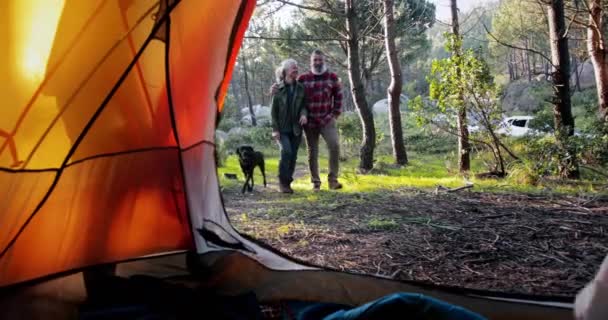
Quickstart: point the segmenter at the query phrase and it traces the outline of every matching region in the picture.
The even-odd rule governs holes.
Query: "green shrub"
[[[226,148],[226,142],[216,138],[215,142],[216,150],[215,148],[215,153],[218,168],[219,167],[224,167],[226,163],[227,157],[228,159],[229,154],[228,150]]]
[[[519,150],[521,158],[530,162],[526,165],[530,171],[534,171],[539,176],[553,175],[557,174],[560,156],[564,152],[556,143],[556,138],[552,135],[547,135],[544,137],[535,139],[521,140],[522,144],[513,150]],[[605,146],[608,145],[608,134],[602,134],[597,132],[594,134],[584,134],[568,137],[566,149],[573,150],[577,159],[580,164],[597,167],[604,167],[608,165],[608,151]]]
[[[531,161],[526,160],[522,161],[518,161],[509,166],[507,170],[508,174],[508,180],[511,184],[518,185],[530,185],[534,186],[537,185],[540,179],[539,168]]]
[[[351,156],[354,154],[358,153],[358,147],[360,143],[362,135],[362,130],[360,121],[359,116],[355,113],[351,113],[349,112],[342,115],[337,123],[338,128],[340,137],[341,147],[342,153],[347,157]]]
[[[448,153],[455,150],[457,145],[457,139],[455,136],[447,134],[432,134],[429,132],[422,131],[405,137],[406,141],[406,147],[407,151],[425,154],[439,154]]]
[[[273,146],[274,142],[272,138],[272,131],[270,127],[266,126],[257,126],[255,127],[247,127],[240,129],[243,131],[240,133],[236,133],[228,134],[228,138],[226,139],[224,147],[228,150],[228,154],[233,154],[238,146],[245,145],[249,145],[253,147],[257,150],[262,150]]]
[[[530,128],[543,132],[548,133],[552,133],[554,126],[554,121],[552,107],[548,106],[544,106],[534,115],[534,119],[530,120]]]
[[[231,129],[235,127],[239,127],[240,126],[237,120],[230,118],[223,118],[225,119],[221,119],[217,129],[227,132]]]

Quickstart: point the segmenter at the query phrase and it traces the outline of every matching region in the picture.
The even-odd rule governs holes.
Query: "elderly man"
[[[299,77],[298,81],[304,84],[306,90],[308,114],[308,123],[305,127],[305,135],[307,144],[309,169],[311,174],[311,181],[313,184],[313,190],[317,191],[320,190],[321,182],[319,175],[318,157],[319,141],[319,136],[322,136],[326,143],[329,153],[329,164],[328,183],[330,189],[338,189],[342,188],[342,184],[338,182],[340,145],[338,131],[336,121],[341,113],[342,105],[342,91],[341,84],[337,75],[327,69],[325,56],[321,50],[314,50],[311,55],[310,70]]]

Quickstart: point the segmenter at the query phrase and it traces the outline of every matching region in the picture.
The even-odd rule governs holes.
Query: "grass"
[[[399,227],[399,224],[393,219],[371,218],[367,223],[368,228],[372,229],[373,230],[390,230],[395,229]]]
[[[402,167],[392,165],[392,158],[388,155],[377,157],[374,170],[369,174],[360,174],[358,170],[358,158],[352,157],[340,165],[340,180],[344,185],[342,192],[376,192],[387,189],[392,190],[405,187],[411,188],[434,189],[439,185],[450,188],[463,186],[468,181],[473,182],[475,191],[528,193],[535,194],[543,193],[572,194],[606,192],[597,188],[597,184],[587,180],[581,180],[574,183],[561,183],[541,181],[534,185],[522,183],[521,179],[477,179],[472,175],[467,179],[461,174],[457,172],[457,165],[454,160],[455,156],[447,154],[439,154],[429,155],[425,154],[409,153],[409,165]],[[300,148],[296,169],[299,173],[291,187],[300,192],[307,192],[300,196],[296,196],[280,201],[302,202],[306,201],[315,202],[319,200],[327,201],[326,197],[331,197],[333,193],[312,193],[305,148]],[[242,185],[244,178],[240,169],[236,156],[232,155],[227,158],[225,166],[218,169],[222,185],[232,187],[236,185]],[[266,174],[268,183],[276,185],[278,181],[277,177],[279,157],[277,150],[266,150]],[[320,175],[323,182],[322,191],[327,189],[326,179],[328,164],[327,157],[322,153],[319,158]],[[472,165],[472,172],[482,172],[487,170],[481,161],[473,158]],[[256,169],[254,173],[256,184],[260,185],[262,181],[261,173]],[[238,180],[229,180],[224,177],[224,173],[237,173]]]

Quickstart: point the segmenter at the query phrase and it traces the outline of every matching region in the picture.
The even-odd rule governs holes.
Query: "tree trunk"
[[[521,73],[522,77],[527,75],[528,71],[526,68],[526,54],[525,50],[521,50],[519,53],[519,62],[521,62]]]
[[[581,90],[578,63],[578,60],[576,56],[572,56],[572,62],[573,66],[572,67],[572,71],[574,74],[574,82],[575,90],[580,92]]]
[[[579,174],[576,158],[576,154],[568,142],[568,137],[573,135],[574,131],[574,120],[571,110],[570,87],[570,61],[565,21],[563,0],[552,0],[547,6],[550,38],[552,63],[554,67],[553,74],[554,97],[553,98],[556,141],[561,150],[559,166],[559,172],[561,177],[566,178],[578,178]]]
[[[257,123],[253,107],[252,99],[250,91],[248,77],[247,62],[246,58],[244,54],[241,55],[242,60],[244,79],[245,90],[247,98],[248,108],[251,116],[251,120],[252,126],[257,126]]]
[[[511,81],[515,80],[514,71],[512,63],[510,61],[508,62],[507,63],[509,75],[509,80]]]
[[[598,99],[598,107],[599,115],[604,122],[608,122],[608,49],[606,46],[605,38],[602,32],[604,26],[603,15],[602,0],[591,0],[590,8],[589,25],[587,31],[587,47],[594,69]]]
[[[519,75],[518,64],[516,52],[513,51],[511,55],[512,63],[514,67],[514,78],[515,80],[519,79]]]
[[[400,107],[400,97],[402,89],[402,76],[400,64],[398,59],[395,41],[395,29],[393,11],[393,0],[383,0],[385,15],[384,19],[385,25],[385,42],[391,76],[391,81],[387,91],[387,95],[389,110],[389,114],[393,153],[396,164],[405,165],[408,161],[403,137]]]
[[[470,170],[470,155],[469,134],[467,125],[466,106],[463,102],[457,114],[457,125],[459,133],[458,143],[459,165],[460,172],[465,172]],[[459,30],[457,0],[451,0],[452,30],[455,41],[459,44],[454,47],[454,56],[458,58],[461,54],[461,46]],[[459,101],[464,102],[462,90],[459,94]],[[461,70],[457,70],[458,77],[460,78]]]
[[[512,81],[516,80],[515,67],[514,65],[512,55],[513,57],[512,50],[510,50],[508,55],[508,59],[507,62],[510,80],[511,81]]]
[[[364,172],[371,170],[373,166],[375,143],[376,136],[372,112],[369,107],[366,98],[362,79],[359,56],[359,45],[358,24],[355,4],[357,0],[345,0],[346,27],[348,34],[347,48],[348,66],[348,72],[351,90],[355,106],[357,108],[362,125],[363,133],[362,142],[360,150],[360,159],[359,168]]]
[[[530,60],[530,52],[528,51],[529,47],[529,43],[528,39],[525,39],[525,45],[526,51],[524,52],[526,61],[526,67],[528,83],[532,81],[532,72]]]

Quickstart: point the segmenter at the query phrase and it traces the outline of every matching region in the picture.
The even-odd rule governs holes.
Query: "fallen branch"
[[[455,188],[453,188],[451,189],[440,185],[439,184],[435,190],[435,194],[437,195],[440,191],[443,191],[449,193],[455,192],[466,189],[472,188],[475,185],[472,183],[468,183],[464,186],[459,187]]]

